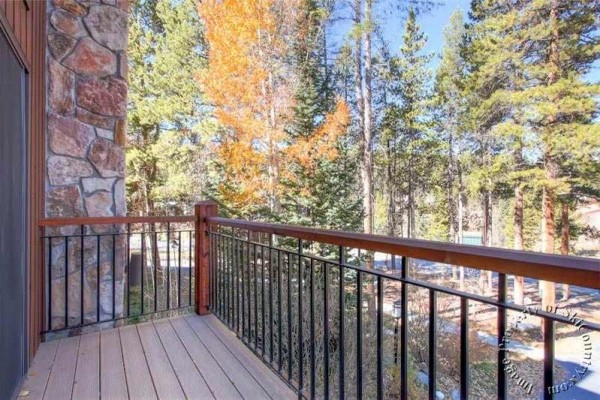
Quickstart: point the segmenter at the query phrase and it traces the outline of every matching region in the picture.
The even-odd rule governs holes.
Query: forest
[[[440,8],[442,2],[423,0],[202,0],[133,0],[129,36],[129,85],[127,168],[128,213],[156,215],[191,214],[196,201],[209,198],[219,203],[222,214],[231,217],[459,243],[465,243],[465,235],[474,235],[481,245],[551,253],[599,256],[576,247],[578,237],[599,244],[600,232],[578,222],[577,208],[600,198],[600,126],[598,122],[600,86],[592,73],[600,56],[600,3],[595,0],[472,0],[468,12],[453,11],[443,31],[444,42],[440,51],[432,51],[420,20]],[[553,295],[541,284],[547,304],[553,304]],[[396,48],[388,39],[390,34],[398,38]]]

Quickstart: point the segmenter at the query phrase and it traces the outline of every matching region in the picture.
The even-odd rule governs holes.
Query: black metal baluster
[[[127,238],[126,263],[125,267],[127,276],[126,280],[127,286],[126,284],[127,307],[127,317],[131,316],[130,315],[130,286],[131,282],[130,277],[130,255],[131,251],[130,246],[130,237],[131,231],[129,222],[127,224]]]
[[[437,317],[437,292],[430,289],[429,292],[429,367],[428,382],[429,396],[430,400],[436,400],[436,359]]]
[[[257,256],[258,252],[257,251],[256,244],[253,244],[253,255],[254,259],[253,272],[254,291],[253,289],[254,301],[254,343],[255,351],[259,352],[258,351],[258,293],[257,270]]]
[[[262,326],[261,333],[261,352],[264,360],[266,348],[266,337],[265,333],[266,329],[265,306],[265,264],[264,247],[262,246],[260,247],[261,251],[261,322]]]
[[[339,251],[339,320],[340,331],[339,334],[340,340],[339,353],[339,372],[338,376],[339,380],[339,399],[345,399],[345,287],[344,276],[345,250],[343,246],[339,246]]]
[[[310,263],[310,320],[311,328],[310,332],[311,348],[310,362],[311,368],[310,374],[311,384],[310,388],[311,392],[311,399],[316,399],[316,384],[315,380],[316,372],[316,363],[315,356],[316,358],[315,343],[315,302],[314,267],[315,269],[314,259],[311,258]]]
[[[216,300],[217,304],[218,315],[221,320],[224,320],[223,315],[224,308],[223,293],[222,283],[223,263],[222,241],[222,237],[220,234],[220,227],[219,231],[216,235],[217,245],[217,253],[216,276],[217,292],[217,296]]]
[[[269,234],[269,322],[270,328],[269,332],[270,340],[270,362],[272,366],[274,357],[274,348],[273,319],[273,238],[272,234]]]
[[[80,324],[84,326],[84,286],[85,274],[84,269],[85,271],[84,262],[84,234],[85,226],[81,224],[80,229]]]
[[[243,339],[247,336],[246,325],[246,280],[246,272],[244,255],[246,254],[245,249],[245,243],[241,239],[241,233],[240,236],[240,240],[241,248],[240,252],[241,286],[241,338]]]
[[[293,378],[292,369],[293,365],[292,360],[293,359],[292,342],[293,337],[292,332],[292,304],[291,281],[292,277],[291,270],[292,263],[290,253],[287,253],[287,285],[287,306],[288,310],[287,331],[288,346],[287,350],[288,356],[288,381],[291,382]]]
[[[223,269],[223,287],[225,299],[225,311],[224,318],[228,327],[230,327],[230,287],[229,283],[230,275],[229,267],[230,263],[229,254],[229,240],[224,231],[223,236],[223,262],[224,260]]]
[[[140,295],[140,299],[141,305],[140,314],[143,315],[145,307],[144,302],[145,304],[144,293],[144,289],[145,271],[146,267],[145,248],[145,237],[144,228],[142,225],[142,233],[140,234],[141,240],[141,274]]]
[[[188,247],[189,245],[188,260],[189,265],[188,272],[188,297],[189,297],[188,301],[188,305],[191,306],[193,305],[192,298],[192,283],[193,279],[192,262],[193,257],[192,248],[192,244],[194,240],[193,234],[194,235],[193,231],[189,230],[189,240]],[[194,270],[196,266],[194,264]]]
[[[408,323],[409,319],[408,312],[408,284],[403,281],[402,285],[401,300],[401,342],[400,346],[401,350],[400,366],[401,382],[401,400],[408,400]],[[404,281],[408,277],[408,258],[404,255],[401,260],[401,276]]]
[[[278,274],[277,272],[278,284],[277,288],[278,294],[278,321],[277,325],[278,329],[278,370],[281,375],[283,369],[282,342],[283,344],[282,329],[282,283],[283,285],[282,276],[282,262],[281,251],[277,250],[277,262]]]
[[[156,228],[157,227],[153,226],[153,239],[154,243],[153,260],[153,278],[154,282],[153,286],[154,290],[154,312],[157,312],[158,308],[158,290],[157,271],[157,267],[159,260],[158,241]]]
[[[64,289],[65,297],[64,305],[65,315],[65,328],[68,328],[69,324],[68,317],[69,319],[68,311],[69,297],[69,293],[68,270],[68,263],[69,259],[68,246],[69,237],[65,235],[65,250],[64,248],[65,253],[64,274],[65,285]]]
[[[507,383],[503,360],[506,356],[506,352],[503,344],[502,343],[503,338],[506,331],[506,310],[503,306],[498,307],[497,322],[498,357],[497,364],[497,375],[498,399],[505,399],[507,396]],[[506,303],[506,298],[507,286],[505,274],[500,273],[498,279],[498,299],[499,303]]]
[[[461,350],[460,371],[461,394],[460,399],[467,400],[469,396],[469,325],[469,306],[467,298],[461,298]]]
[[[237,315],[237,326],[236,333],[241,334],[242,329],[240,325],[242,312],[240,308],[241,303],[240,299],[241,293],[241,283],[242,267],[240,250],[239,248],[240,242],[239,238],[234,237],[235,251],[236,280],[237,290],[236,298],[237,312],[236,317]],[[239,231],[238,232],[238,236],[240,236]]]
[[[48,322],[47,320],[48,331],[52,330],[52,237],[48,237],[48,305],[49,303],[48,310]]]
[[[112,291],[111,296],[112,294],[112,319],[114,320],[116,316],[116,273],[115,275],[116,269],[116,234],[112,233],[112,258],[111,263]]]
[[[547,318],[543,318],[544,354],[544,359],[543,388],[544,394],[543,396],[544,400],[550,400],[553,398],[554,388],[554,363],[555,337],[554,322]]]
[[[304,356],[303,321],[303,261],[302,257],[303,243],[302,239],[298,239],[298,244],[298,355],[298,369],[299,379],[298,377],[299,393],[302,394],[304,387],[304,370],[303,366]]]
[[[329,400],[330,386],[330,357],[329,352],[330,338],[330,334],[329,330],[330,326],[329,315],[330,279],[329,278],[330,272],[326,263],[323,264],[324,294],[324,321],[323,319],[324,327],[324,398]]]
[[[216,261],[217,257],[216,248],[216,238],[213,232],[209,230],[210,244],[210,272],[211,276],[210,277],[211,299],[211,311],[216,314],[217,310],[216,309]]]
[[[171,290],[170,279],[171,272],[170,267],[170,223],[167,223],[167,231],[166,238],[167,252],[166,257],[167,255],[167,267],[166,265],[167,273],[167,301],[166,299],[167,304],[166,305],[168,311],[171,307],[170,302],[170,294]]]
[[[231,236],[228,241],[229,243],[228,249],[229,255],[229,272],[228,276],[229,290],[229,301],[230,329],[234,331],[235,321],[235,273],[234,271],[235,267],[233,261],[233,239]]]
[[[247,265],[246,272],[246,293],[247,315],[247,343],[250,344],[252,340],[252,292],[251,294],[252,280],[251,275],[252,269],[251,265],[252,261],[251,252],[251,235],[250,231],[247,231],[246,256],[246,261]]]
[[[97,261],[96,270],[97,274],[96,278],[96,318],[97,316],[96,321],[99,322],[100,320],[100,243],[100,235],[96,235],[97,241],[97,255],[96,253]]]
[[[181,231],[178,231],[178,274],[177,287],[178,285],[177,294],[177,298],[178,308],[181,308],[181,256],[182,238]],[[212,245],[212,236],[209,236],[209,241],[211,247]],[[211,258],[214,258],[214,253],[210,252]],[[211,278],[212,283],[212,267],[210,270]],[[209,258],[209,263],[211,260]]]
[[[357,274],[357,335],[357,383],[357,399],[360,400],[363,398],[363,336],[362,327],[363,309],[362,311],[363,303],[363,279],[362,272],[358,271]]]
[[[381,276],[377,276],[377,397],[379,400],[383,399],[384,394],[383,391],[383,279]]]
[[[222,275],[223,271],[223,242],[222,238],[220,234],[220,228],[219,233],[217,237],[218,254],[217,273],[217,293],[218,314],[220,319],[224,320],[224,312],[223,285]]]

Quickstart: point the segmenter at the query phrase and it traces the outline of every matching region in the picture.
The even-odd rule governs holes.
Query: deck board
[[[53,341],[41,344],[37,353],[28,372],[26,380],[23,386],[19,397],[43,398],[47,385],[58,347],[60,341]]]
[[[120,338],[119,329],[112,329],[101,332],[100,343],[101,365],[101,375],[100,373],[102,399],[115,400],[127,398],[128,394],[126,378]]]
[[[176,318],[169,321],[172,325],[191,357],[194,363],[201,373],[214,396],[218,399],[242,399],[241,395],[232,382],[206,348],[187,323],[184,318]]]
[[[182,388],[169,360],[156,331],[154,325],[150,322],[137,325],[138,330],[151,375],[159,398],[164,398],[176,400],[185,398]]]
[[[290,391],[289,387],[265,364],[261,362],[256,363],[256,355],[237,338],[233,332],[229,330],[213,315],[207,315],[200,321],[213,331],[223,343],[236,357],[243,365],[253,365],[248,370],[261,385],[266,392],[274,399],[296,399],[297,395]]]
[[[130,399],[153,399],[157,398],[155,387],[149,369],[140,339],[137,327],[134,325],[125,327],[119,329],[120,333],[123,356],[129,392]]]
[[[51,371],[47,387],[44,396],[45,399],[66,399],[71,398],[74,383],[80,337],[76,336],[61,339],[57,351],[54,364]]]
[[[266,391],[260,385],[241,362],[232,354],[218,338],[202,321],[202,319],[187,316],[186,321],[193,329],[209,351],[218,362],[221,367],[234,383],[244,398],[251,399],[266,399],[270,398]]]
[[[298,398],[284,382],[249,350],[215,317],[190,315],[106,330],[80,336],[64,338],[42,344],[33,361],[26,380],[22,386],[19,399],[141,399],[159,398],[164,399],[285,399]]]
[[[73,398],[90,399],[88,400],[98,399],[100,392],[100,334],[97,332],[81,336],[79,347],[74,387],[73,388]]]
[[[168,320],[160,320],[153,322],[162,344],[166,351],[168,357],[175,372],[179,379],[182,388],[187,398],[213,399],[214,397],[201,374],[190,357]]]

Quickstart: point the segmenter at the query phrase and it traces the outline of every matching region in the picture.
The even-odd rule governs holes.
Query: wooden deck
[[[18,399],[127,399],[268,399],[298,398],[293,391],[273,372],[235,337],[217,318],[211,315],[205,316],[190,315],[183,317],[165,319],[46,342],[42,344],[33,362]]]

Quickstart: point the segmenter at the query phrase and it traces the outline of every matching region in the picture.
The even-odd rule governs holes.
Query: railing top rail
[[[600,289],[600,260],[581,257],[556,255],[514,250],[413,239],[399,238],[342,231],[329,230],[305,227],[239,220],[216,217],[207,218],[209,225],[219,225],[266,233],[335,245],[405,256],[412,258],[454,265],[463,266],[561,283],[569,284],[591,288]]]
[[[64,218],[52,218],[42,219],[39,223],[40,227],[73,226],[78,225],[92,225],[115,224],[128,224],[151,223],[177,223],[194,222],[196,217],[194,216],[144,216],[142,217],[86,217]]]

